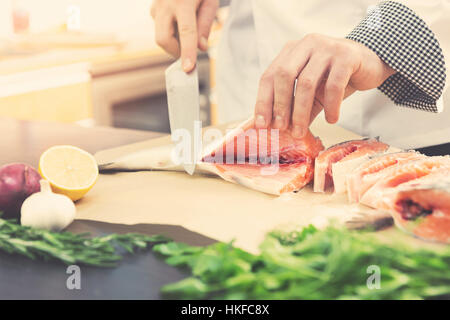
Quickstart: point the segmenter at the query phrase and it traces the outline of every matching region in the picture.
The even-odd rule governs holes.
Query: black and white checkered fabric
[[[390,77],[378,88],[397,104],[431,112],[438,112],[436,102],[442,94],[445,85],[446,73],[444,57],[439,43],[424,21],[410,9],[401,3],[390,1],[384,1],[372,9],[364,19],[346,38],[354,40],[363,44],[372,50],[387,64],[398,72]]]

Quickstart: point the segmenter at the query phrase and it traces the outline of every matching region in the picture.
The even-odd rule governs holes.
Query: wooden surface
[[[43,122],[33,122],[16,120],[4,118],[0,118],[0,152],[0,165],[13,162],[23,162],[31,165],[37,167],[41,153],[51,146],[67,144],[77,146],[91,153],[101,150],[146,140],[160,136],[162,134],[145,131],[138,131],[104,127],[86,128],[75,125]]]
[[[95,119],[98,125],[111,125],[110,115],[104,111],[100,115],[98,110],[102,107],[99,97],[103,99],[113,99],[109,102],[131,101],[145,96],[166,91],[160,84],[164,82],[164,68],[170,64],[174,59],[157,47],[144,47],[134,48],[130,47],[105,46],[90,48],[60,48],[24,55],[18,55],[0,56],[0,83],[4,83],[0,88],[0,117],[8,117],[24,120],[43,121],[74,122],[86,119]],[[109,85],[105,89],[105,83]],[[113,82],[115,87],[111,88]]]
[[[104,64],[119,63],[126,61],[145,59],[154,60],[167,59],[168,55],[163,52],[160,48],[155,46],[138,48],[133,48],[117,46],[102,46],[104,47],[84,48],[61,48],[51,49],[41,52],[39,51],[34,54],[9,56],[0,56],[0,75],[12,74],[19,72],[23,72],[45,68],[70,64],[84,62],[88,62],[95,66],[99,67]]]

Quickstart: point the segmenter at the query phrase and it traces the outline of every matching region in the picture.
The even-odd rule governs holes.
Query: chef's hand
[[[271,122],[273,128],[284,129],[291,127],[293,136],[299,138],[304,136],[310,124],[323,108],[327,122],[334,123],[338,121],[341,101],[357,90],[366,90],[378,87],[390,76],[396,72],[383,62],[373,51],[361,44],[351,40],[334,38],[317,34],[306,35],[302,40],[289,42],[264,73],[260,80],[255,111],[255,124],[258,129],[268,127]]]
[[[197,57],[197,48],[206,51],[208,45],[207,41],[214,18],[219,5],[219,0],[154,0],[151,9],[151,15],[155,21],[155,37],[157,44],[174,57],[178,57],[181,55],[183,69],[186,73],[192,71],[195,66]]]

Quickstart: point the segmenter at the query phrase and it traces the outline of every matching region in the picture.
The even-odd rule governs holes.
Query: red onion
[[[41,178],[40,174],[33,168],[25,164],[17,163],[12,163],[0,167],[0,209],[3,213],[2,218],[19,218],[20,214],[20,209],[23,202],[27,197],[36,192],[40,191],[40,184],[39,182]]]

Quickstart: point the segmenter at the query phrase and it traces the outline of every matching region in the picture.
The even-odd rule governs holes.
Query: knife
[[[197,67],[188,74],[183,71],[180,58],[168,67],[165,72],[169,117],[172,141],[179,139],[181,134],[187,134],[184,141],[191,143],[185,147],[189,154],[181,156],[181,164],[187,173],[191,175],[194,173],[197,159],[198,133],[195,128],[200,125],[199,106],[199,87]]]

